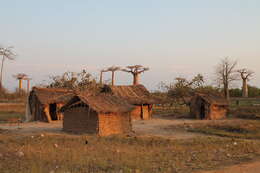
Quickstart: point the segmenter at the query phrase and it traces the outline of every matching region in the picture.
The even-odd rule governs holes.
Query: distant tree
[[[260,95],[260,88],[253,86],[248,85],[248,93],[249,95],[247,96],[252,97],[259,97]]]
[[[115,72],[121,70],[121,67],[116,66],[113,66],[108,68],[107,67],[106,71],[111,71],[112,72],[111,83],[112,81],[111,85],[114,86],[115,82]]]
[[[248,97],[248,86],[247,82],[250,80],[250,76],[251,78],[254,72],[250,70],[243,68],[245,69],[240,69],[236,71],[240,74],[240,75],[242,79],[243,84],[242,85],[242,97],[246,97],[244,98]]]
[[[168,87],[168,96],[174,99],[179,103],[189,105],[189,98],[196,92],[200,89],[202,89],[204,84],[205,83],[204,78],[201,74],[198,74],[191,80],[190,81],[184,78],[178,77],[179,78],[175,78],[175,83],[170,84],[167,86],[165,87]]]
[[[6,48],[2,47],[0,47],[0,56],[2,56],[1,70],[0,75],[0,88],[4,87],[3,86],[3,71],[4,63],[6,59],[10,60],[14,60],[16,55],[13,51],[13,47],[11,46],[10,46]]]
[[[238,77],[235,72],[235,68],[237,64],[237,61],[232,61],[228,58],[227,57],[221,60],[221,61],[216,68],[215,75],[216,73],[216,81],[219,86],[223,86],[224,95],[227,100],[229,100],[230,96],[229,92],[229,88],[231,84],[233,81],[238,79]]]
[[[100,85],[104,84],[103,83],[103,73],[108,71],[106,70],[108,69],[102,69],[100,72]]]
[[[82,72],[76,73],[77,80],[76,81],[76,87],[80,89],[95,88],[96,88],[97,84],[95,79],[92,76],[92,75],[85,70],[80,71]]]
[[[27,75],[23,73],[19,73],[17,74],[12,76],[15,78],[19,81],[18,90],[20,93],[22,90],[22,80],[24,80],[28,78],[28,75]]]
[[[29,93],[30,89],[30,82],[32,79],[33,78],[26,77],[23,79],[27,81],[27,93]]]
[[[191,84],[192,85],[194,86],[192,87],[198,88],[202,87],[204,84],[205,83],[204,78],[202,74],[198,74],[192,79]]]
[[[218,95],[221,96],[221,90],[219,88],[209,85],[205,85],[207,86],[202,86],[195,89],[196,93],[197,92],[208,94]]]
[[[248,97],[259,97],[260,95],[260,88],[253,86],[248,85]],[[234,88],[230,89],[230,96],[233,97],[241,97],[242,95],[242,89],[238,88]]]
[[[133,85],[137,85],[139,84],[140,74],[144,72],[149,70],[149,68],[148,67],[144,67],[141,65],[136,65],[132,66],[128,66],[124,69],[121,70],[128,73],[131,73],[133,76]]]
[[[96,80],[92,77],[92,75],[85,70],[82,70],[82,71],[78,73],[72,72],[66,72],[61,75],[54,76],[50,76],[50,80],[51,78],[50,84],[46,87],[53,88],[58,88],[77,89],[81,90],[88,89],[95,89],[97,86]]]
[[[229,90],[231,98],[232,97],[241,97],[242,95],[242,90],[239,88],[233,88]]]

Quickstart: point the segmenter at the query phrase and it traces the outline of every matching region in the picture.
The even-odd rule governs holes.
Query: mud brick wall
[[[98,127],[98,114],[90,109],[89,111],[87,107],[76,107],[67,110],[64,112],[63,129],[65,131],[67,131],[77,133],[97,133]]]
[[[131,112],[131,116],[132,120],[140,120],[141,118],[141,113],[142,109],[141,111],[141,106],[136,106],[134,110]]]
[[[132,127],[130,113],[120,113],[114,114],[116,113],[112,113],[108,114],[99,114],[99,135],[101,136],[105,136],[115,134],[123,134],[128,133],[132,131]]]
[[[213,105],[210,107],[210,111],[208,119],[213,120],[223,119],[226,118],[227,110],[227,108],[223,106]]]

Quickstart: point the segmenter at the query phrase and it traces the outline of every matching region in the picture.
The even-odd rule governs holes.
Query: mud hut
[[[192,98],[190,104],[190,113],[192,117],[198,119],[202,119],[213,120],[222,119],[226,118],[227,110],[228,112],[228,107],[229,105],[227,100],[219,96],[208,94],[195,94]]]
[[[115,134],[121,134],[128,133],[132,131],[131,118],[130,114],[134,107],[125,101],[118,98],[109,94],[101,94],[94,96],[83,94],[73,97],[68,103],[61,108],[61,111],[64,113],[63,130],[68,132],[98,134],[96,135],[105,136]]]
[[[33,87],[33,88],[29,95],[28,99],[28,103],[29,107],[30,117],[28,117],[27,121],[39,121],[50,122],[63,119],[63,114],[58,111],[68,100],[72,98],[74,94],[71,90],[63,89],[45,88]]]
[[[111,94],[120,98],[135,106],[135,108],[131,113],[131,118],[134,120],[142,119],[145,120],[150,119],[152,116],[152,110],[153,104],[158,103],[158,99],[152,97],[148,90],[142,85],[138,85],[120,86],[111,86],[105,85],[102,91],[102,92],[111,93]]]

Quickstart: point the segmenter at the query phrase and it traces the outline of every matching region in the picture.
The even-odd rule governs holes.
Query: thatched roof
[[[134,106],[131,105],[126,102],[126,101],[119,98],[110,94],[108,94],[102,93],[97,95],[93,95],[81,93],[81,94],[75,96],[65,105],[61,108],[62,113],[63,112],[68,109],[73,108],[73,106],[82,105],[86,105],[98,113],[120,113],[129,112],[134,109]]]
[[[152,96],[146,88],[142,85],[138,85],[120,86],[111,86],[105,85],[102,92],[106,93],[110,93],[113,95],[123,99],[127,101],[131,104],[137,105],[144,104],[154,104],[160,102],[159,99],[156,98]]]
[[[35,95],[41,103],[42,104],[60,103],[65,103],[73,97],[74,95],[72,90],[65,89],[49,88],[45,88],[33,87],[32,91],[30,92],[30,96],[31,96]]]
[[[223,97],[211,94],[207,94],[197,93],[196,92],[195,97],[200,97],[204,100],[210,104],[218,105],[221,106],[225,106],[229,105],[228,101],[224,98]]]

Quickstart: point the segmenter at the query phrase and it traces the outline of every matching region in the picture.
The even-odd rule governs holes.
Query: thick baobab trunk
[[[21,93],[22,87],[22,79],[19,79],[19,93]]]
[[[115,73],[116,72],[112,71],[112,86],[114,86],[114,81]]]
[[[247,79],[243,79],[242,93],[242,97],[247,98],[248,96],[248,90]]]
[[[229,100],[230,99],[229,88],[226,88],[226,99]]]
[[[101,72],[100,75],[100,83],[102,86],[103,80],[103,72]]]
[[[139,77],[140,79],[139,73],[135,74],[137,73],[133,74],[133,85],[139,85]]]
[[[27,93],[29,93],[30,89],[30,80],[27,80]]]
[[[2,84],[3,73],[3,69],[5,57],[3,55],[1,67],[0,81],[0,89],[1,89],[3,85]]]
[[[224,95],[227,100],[231,99],[230,98],[229,92],[229,88],[227,84],[225,84],[224,87]]]

